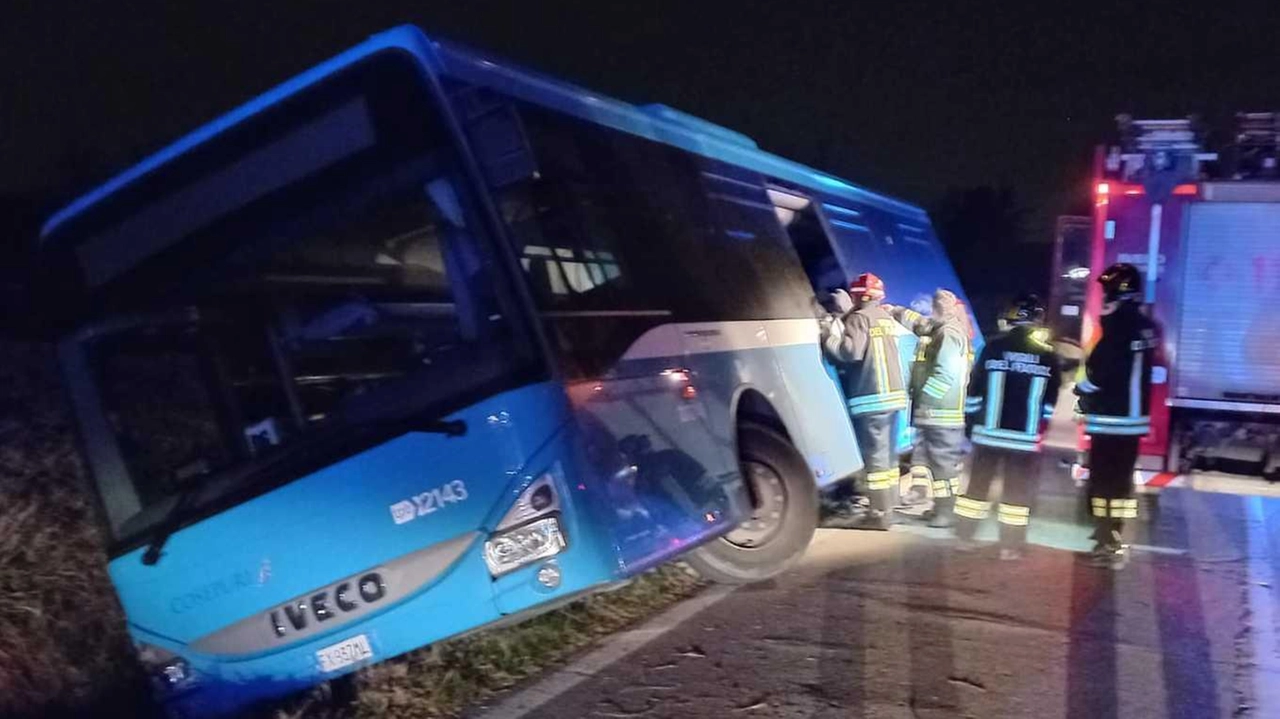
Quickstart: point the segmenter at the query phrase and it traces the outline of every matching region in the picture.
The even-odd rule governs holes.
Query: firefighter
[[[885,292],[883,282],[875,274],[863,273],[849,286],[854,308],[841,319],[825,322],[824,346],[829,355],[843,368],[842,381],[854,430],[864,459],[869,510],[860,517],[846,516],[849,526],[871,529],[887,529],[891,522],[890,506],[899,475],[892,413],[906,409],[907,396],[896,338],[897,323],[881,305]]]
[[[1142,276],[1132,264],[1119,263],[1108,267],[1098,279],[1103,292],[1100,338],[1085,362],[1085,377],[1075,386],[1085,430],[1090,437],[1088,494],[1095,525],[1092,537],[1096,542],[1091,555],[1096,564],[1116,568],[1124,567],[1127,551],[1121,540],[1124,520],[1137,518],[1137,500],[1133,496],[1133,474],[1141,439],[1150,429],[1149,404],[1153,358],[1159,344],[1159,327],[1142,312]]]
[[[898,307],[890,308],[893,317],[925,339],[913,368],[910,392],[913,425],[916,429],[916,440],[911,459],[913,483],[923,483],[930,487],[934,507],[928,523],[930,527],[947,528],[954,525],[953,509],[959,489],[960,465],[963,451],[965,419],[964,412],[971,360],[970,337],[966,319],[961,314],[963,310],[955,294],[945,289],[938,289],[933,296],[931,317],[926,317],[912,310]]]
[[[1001,318],[1002,333],[988,341],[975,366],[966,401],[967,422],[973,446],[969,484],[964,494],[956,499],[955,512],[958,518],[957,537],[963,541],[971,541],[981,521],[987,518],[991,512],[990,487],[996,476],[1003,476],[1003,492],[997,514],[1000,530],[1001,560],[1019,559],[1025,540],[1040,470],[1040,446],[1045,423],[1052,417],[1061,379],[1059,363],[1043,321],[1046,312],[1036,295],[1024,295],[1013,301]]]

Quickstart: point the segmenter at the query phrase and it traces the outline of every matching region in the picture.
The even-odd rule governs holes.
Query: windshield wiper
[[[146,547],[141,560],[144,565],[151,566],[155,565],[162,555],[163,548],[169,538],[177,529],[188,506],[201,489],[203,483],[196,482],[182,490],[178,495],[174,504],[157,524],[154,532]]]

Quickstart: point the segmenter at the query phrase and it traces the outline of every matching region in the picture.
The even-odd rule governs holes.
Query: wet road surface
[[[1167,489],[1133,529],[1134,550],[1128,567],[1118,572],[1091,567],[1076,551],[1087,549],[1077,490],[1067,481],[1048,481],[1033,517],[1028,554],[1019,562],[1000,562],[993,550],[960,553],[945,532],[914,528],[886,533],[821,529],[801,564],[773,581],[711,596],[631,633],[634,647],[605,644],[596,652],[609,658],[571,666],[492,707],[487,716],[547,719],[569,717],[1098,717],[1280,717],[1280,648],[1277,644],[1276,580],[1280,579],[1280,499]]]

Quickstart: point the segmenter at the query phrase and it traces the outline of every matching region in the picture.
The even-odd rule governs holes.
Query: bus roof
[[[920,207],[858,186],[809,167],[760,150],[749,137],[710,122],[662,105],[637,106],[505,63],[459,45],[430,40],[416,26],[403,25],[373,36],[356,46],[300,74],[201,127],[151,155],[70,203],[47,220],[41,231],[42,241],[71,219],[140,178],[195,149],[226,130],[283,101],[311,85],[381,50],[396,49],[407,51],[449,77],[500,90],[514,97],[718,160],[754,170],[770,177],[817,191],[827,196],[875,206],[925,222],[928,216]]]

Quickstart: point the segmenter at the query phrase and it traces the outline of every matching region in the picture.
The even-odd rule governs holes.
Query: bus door
[[[810,202],[807,197],[800,197],[792,191],[773,188],[770,193],[780,216],[820,299],[837,289],[846,289],[853,278],[864,272],[874,272],[884,278],[886,266],[879,243],[875,242],[863,212],[835,204]],[[909,375],[917,344],[916,338],[904,328],[896,338],[904,378]],[[898,435],[899,450],[909,447],[912,441],[909,411],[896,413],[894,422]],[[809,203],[796,208],[796,197]],[[889,283],[890,298],[894,287]]]
[[[809,197],[793,190],[770,186],[767,192],[779,222],[783,226],[809,281],[815,297],[815,306],[827,312],[841,312],[847,309],[833,306],[831,298],[835,290],[847,289],[850,274],[837,257],[815,202]],[[831,435],[828,439],[836,446],[857,447],[848,413],[844,412],[840,417],[824,423]],[[823,363],[827,376],[824,391],[833,391],[843,400],[846,407],[848,398],[844,396],[842,381],[843,369],[838,367],[823,353]]]

